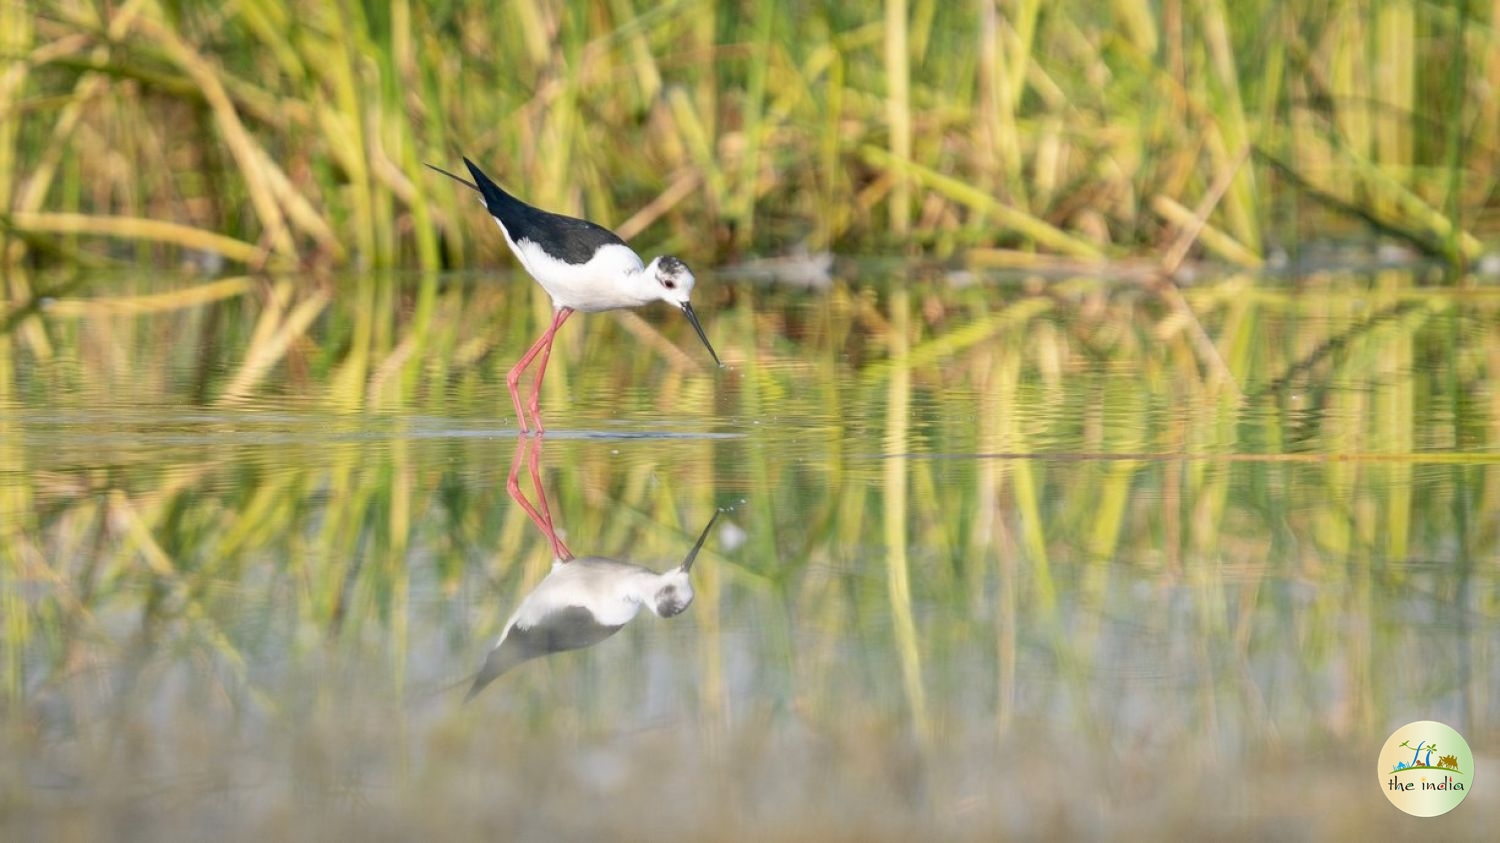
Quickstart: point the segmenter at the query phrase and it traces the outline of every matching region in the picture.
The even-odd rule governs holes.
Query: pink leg
[[[539,438],[536,447],[529,451],[528,467],[541,515],[547,526],[546,530],[556,558],[566,561],[573,559],[573,554],[557,534],[552,517],[540,474],[539,462],[541,449]]]
[[[543,355],[541,367],[535,382],[535,389],[530,403],[531,415],[537,426],[537,433],[543,432],[540,428],[540,421],[537,415],[538,393],[550,349],[557,330],[572,312],[572,308],[560,308],[556,312],[549,328],[539,337],[507,375],[507,383],[517,416],[519,427],[522,433],[529,433],[527,418],[523,410],[518,387],[521,374],[539,354]]]
[[[529,349],[511,370],[507,374],[507,383],[516,413],[519,429],[522,434],[529,434],[527,419],[524,413],[518,388],[520,376],[539,352],[544,343],[550,341],[550,333],[544,333]]]
[[[549,359],[553,342],[550,338],[547,345],[543,348],[537,366],[533,390],[529,404],[529,408],[536,432],[540,435],[545,432],[539,413],[539,402],[543,379]],[[554,340],[557,331],[574,311],[570,308],[559,308],[549,329],[549,334]]]
[[[512,498],[518,503],[537,527],[546,535],[556,558],[565,561],[571,560],[574,556],[557,535],[546,500],[539,473],[539,463],[540,439],[530,439],[523,437],[518,439],[518,445],[507,480],[507,490]],[[528,456],[527,460],[535,492],[541,505],[540,511],[526,499],[519,485],[518,476],[524,453]]]

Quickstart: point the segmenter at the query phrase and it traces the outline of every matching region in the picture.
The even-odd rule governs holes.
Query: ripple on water
[[[57,366],[20,367],[21,402],[0,403],[0,616],[5,620],[0,752],[25,781],[0,784],[0,804],[117,830],[153,816],[192,816],[207,836],[262,814],[273,836],[307,817],[310,829],[352,804],[386,836],[421,837],[436,817],[482,837],[500,827],[534,839],[615,833],[640,821],[711,839],[772,817],[853,837],[931,837],[934,816],[956,837],[1050,836],[1137,828],[1181,836],[1177,818],[1223,820],[1224,796],[1318,820],[1374,799],[1368,761],[1389,724],[1414,713],[1476,725],[1500,722],[1500,697],[1488,692],[1500,643],[1492,490],[1500,473],[1490,361],[1500,359],[1500,302],[1476,296],[1370,321],[1369,284],[1354,279],[1347,293],[1261,288],[1247,308],[1244,279],[1190,290],[1196,318],[1241,380],[1235,390],[1210,388],[1211,366],[1134,287],[1096,280],[1034,295],[1018,285],[927,286],[907,299],[848,278],[821,294],[741,289],[701,312],[733,369],[715,372],[659,342],[701,352],[670,316],[628,329],[604,316],[569,323],[544,400],[537,478],[557,530],[574,551],[664,569],[679,564],[714,508],[734,508],[710,534],[692,572],[695,603],[675,618],[643,614],[599,646],[524,664],[465,707],[462,690],[519,604],[553,566],[551,545],[504,488],[512,468],[533,492],[503,375],[531,336],[526,300],[468,281],[439,285],[440,329],[416,337],[415,312],[360,313],[358,296],[338,296],[244,401],[214,405],[264,316],[259,299],[222,304],[214,348],[200,349],[199,314],[111,315],[113,332],[58,330]],[[913,363],[892,358],[897,324],[909,325]],[[1475,824],[1493,828],[1497,802],[1469,801]],[[372,361],[349,353],[373,319]],[[1245,836],[1232,822],[1197,836]]]

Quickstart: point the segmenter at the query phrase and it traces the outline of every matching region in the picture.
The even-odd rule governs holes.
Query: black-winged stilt
[[[544,431],[539,414],[540,389],[556,332],[574,311],[594,312],[641,306],[660,300],[680,307],[717,364],[721,365],[689,301],[696,278],[681,260],[671,255],[658,256],[648,265],[614,233],[589,221],[543,211],[527,204],[503,190],[468,159],[464,158],[474,183],[432,164],[427,166],[477,191],[503,234],[510,249],[528,273],[545,289],[553,301],[554,317],[548,328],[508,373],[507,382],[522,433],[529,431],[518,388],[521,373],[540,355],[531,397],[526,407],[537,434]]]
[[[469,700],[506,671],[534,658],[591,646],[613,635],[640,612],[643,606],[661,618],[677,616],[689,607],[695,597],[689,576],[693,563],[721,511],[717,509],[680,566],[659,573],[635,564],[602,557],[583,557],[570,560],[555,559],[551,571],[524,599],[507,622],[498,641],[487,656],[465,699]]]

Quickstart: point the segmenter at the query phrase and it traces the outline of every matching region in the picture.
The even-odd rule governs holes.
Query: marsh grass
[[[646,249],[677,250],[702,263],[795,249],[948,254],[976,246],[1096,259],[1158,253],[1191,228],[1193,254],[1245,267],[1306,237],[1374,231],[1457,263],[1479,256],[1500,168],[1500,49],[1488,4],[1376,0],[1311,7],[1277,1],[1143,4],[1093,0],[1046,8],[1038,2],[889,2],[884,7],[710,0],[413,4],[325,4],[256,0],[215,7],[133,0],[114,5],[41,0],[7,3],[0,13],[0,199],[9,263],[28,254],[199,261],[205,253],[254,270],[297,264],[434,267],[493,262],[501,249],[471,198],[422,170],[420,162],[475,157],[532,202],[627,227]],[[155,244],[126,251],[109,239]]]

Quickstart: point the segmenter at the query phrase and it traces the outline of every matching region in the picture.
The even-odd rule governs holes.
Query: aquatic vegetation
[[[647,250],[679,252],[696,265],[792,250],[964,254],[973,265],[1026,265],[1032,252],[1088,261],[1145,254],[1172,267],[1191,254],[1248,267],[1295,247],[1309,228],[1321,236],[1375,233],[1409,250],[1461,262],[1476,259],[1500,190],[1500,45],[1491,4],[1385,0],[1335,5],[1265,1],[1144,4],[1111,0],[869,4],[632,0],[334,4],[257,0],[222,5],[24,0],[0,11],[0,227],[9,237],[4,260],[183,262],[204,268],[346,265],[437,268],[493,261],[501,250],[478,236],[482,212],[464,191],[433,180],[421,162],[452,165],[466,153],[541,206],[603,221]]]
[[[1231,786],[1251,805],[1314,792],[1328,807],[1298,813],[1299,833],[1338,840],[1388,831],[1389,814],[1370,811],[1370,753],[1399,713],[1469,697],[1496,721],[1497,576],[1500,290],[1431,288],[1404,272],[1314,274],[1280,288],[1243,275],[1209,279],[1178,293],[1091,277],[957,285],[921,277],[837,276],[821,291],[704,282],[706,324],[730,371],[709,369],[690,326],[669,311],[609,315],[558,343],[548,401],[559,413],[537,471],[567,545],[665,570],[695,540],[704,513],[737,502],[693,569],[693,608],[669,623],[634,623],[600,645],[520,669],[465,708],[462,689],[526,593],[544,578],[557,547],[505,491],[515,461],[504,369],[549,314],[515,305],[526,279],[370,272],[193,280],[155,274],[33,274],[13,269],[46,300],[0,303],[0,756],[0,838],[104,837],[126,825],[155,840],[160,823],[199,823],[178,837],[282,839],[293,822],[326,839],[358,823],[460,839],[520,827],[540,837],[609,836],[663,801],[704,812],[670,819],[685,836],[715,839],[729,823],[786,823],[750,839],[807,839],[809,827],[867,839],[1069,836],[1076,811],[1156,836],[1252,837],[1254,820],[1210,797]],[[1482,800],[1454,816],[1460,835],[1483,836],[1500,803]]]

